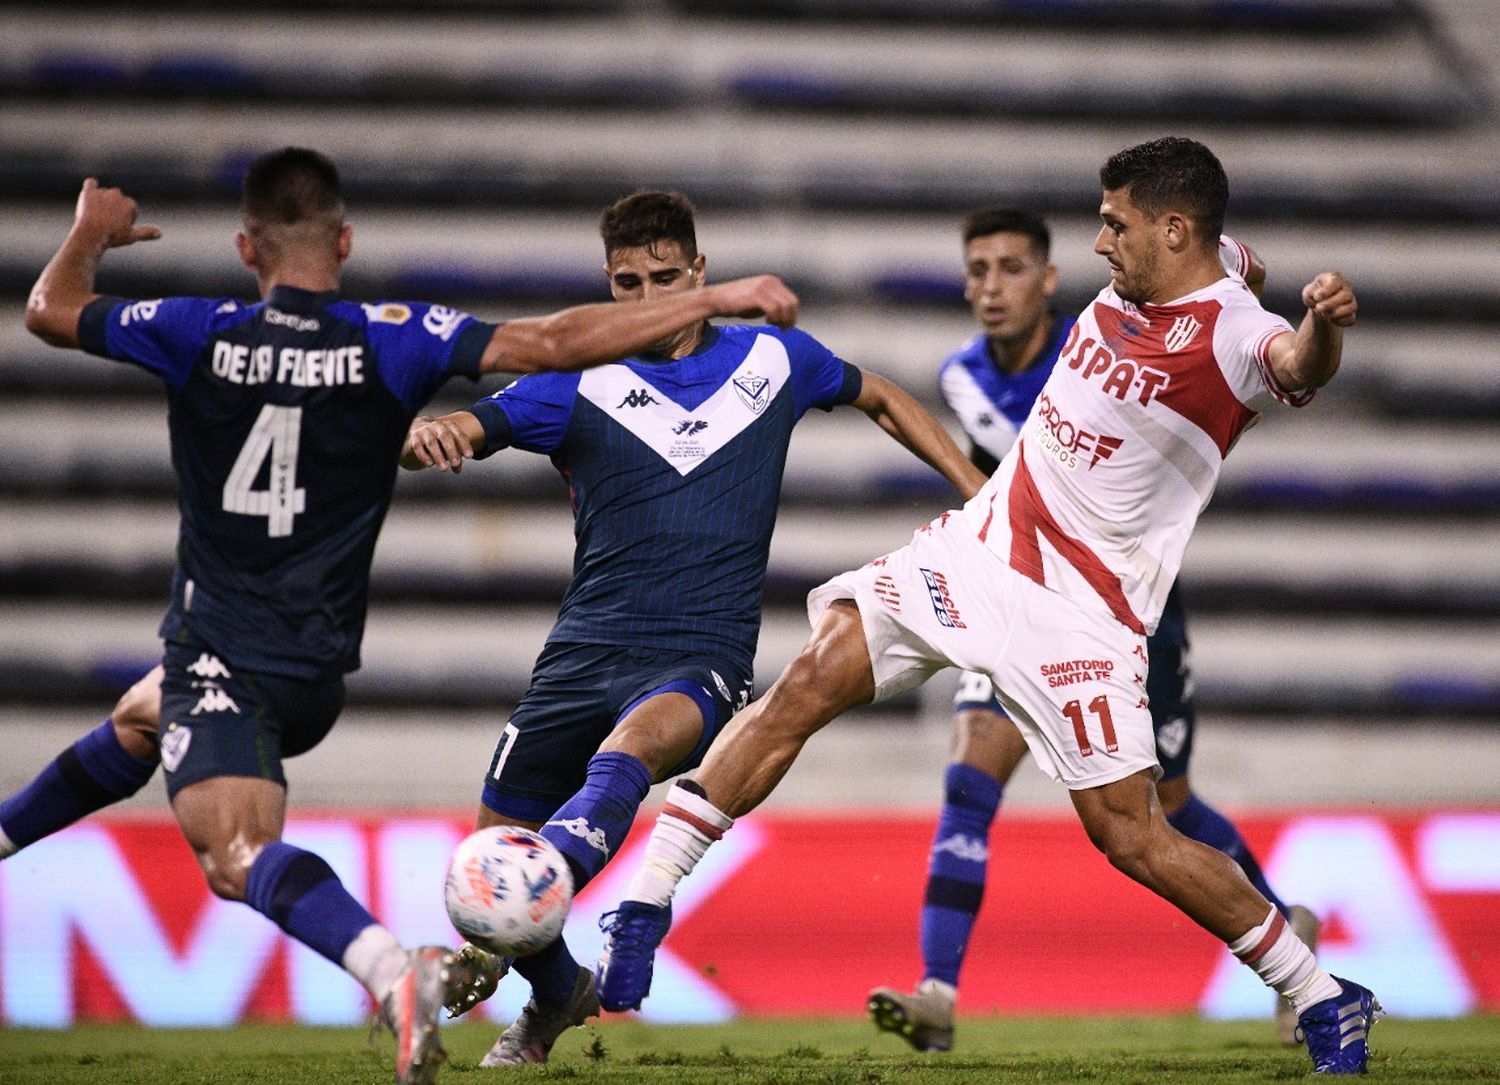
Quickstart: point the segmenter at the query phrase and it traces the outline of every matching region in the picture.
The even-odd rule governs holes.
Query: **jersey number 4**
[[[302,408],[267,404],[263,406],[232,468],[223,488],[222,507],[227,512],[268,518],[268,535],[274,538],[292,535],[295,515],[305,511],[306,491],[295,484]],[[270,462],[266,489],[257,490],[252,487],[268,457]]]

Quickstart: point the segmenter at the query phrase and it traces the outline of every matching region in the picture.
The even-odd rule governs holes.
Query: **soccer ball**
[[[495,826],[476,831],[460,843],[450,859],[445,886],[445,902],[451,922],[464,937],[475,944],[505,956],[527,956],[545,947],[560,934],[573,897],[573,878],[564,856],[538,833],[514,826]]]

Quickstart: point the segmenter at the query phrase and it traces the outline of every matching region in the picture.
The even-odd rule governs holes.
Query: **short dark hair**
[[[697,256],[693,204],[680,192],[659,190],[641,190],[622,198],[605,210],[600,221],[600,231],[607,257],[618,250],[632,248],[645,248],[652,251],[662,241],[675,241],[689,260]]]
[[[321,153],[304,148],[289,147],[260,156],[250,165],[244,177],[242,189],[242,208],[244,216],[262,226],[292,226],[320,218],[333,225],[342,224],[344,208],[338,171],[331,159]]]
[[[1048,259],[1050,252],[1050,232],[1044,220],[1038,216],[1029,212],[1013,208],[990,206],[973,211],[965,217],[963,224],[963,241],[965,245],[976,238],[1004,232],[1018,233],[1026,236],[1043,260]]]
[[[1172,208],[1187,212],[1202,230],[1205,245],[1215,245],[1222,232],[1228,197],[1228,182],[1223,166],[1212,152],[1201,143],[1184,137],[1162,137],[1121,151],[1110,157],[1100,169],[1101,186],[1107,191],[1127,189],[1130,199],[1153,219]]]

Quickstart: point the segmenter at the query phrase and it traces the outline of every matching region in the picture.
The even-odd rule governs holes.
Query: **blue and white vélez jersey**
[[[549,455],[569,486],[577,538],[573,575],[548,643],[640,645],[722,653],[749,669],[758,636],[762,590],[791,430],[808,409],[852,403],[861,389],[861,373],[801,331],[762,326],[710,326],[696,351],[680,359],[641,356],[579,373],[529,374],[471,408],[486,432],[485,456],[507,445]]]

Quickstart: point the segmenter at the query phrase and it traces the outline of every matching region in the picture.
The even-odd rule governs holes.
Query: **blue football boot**
[[[599,1002],[605,1010],[615,1011],[638,1009],[650,990],[655,952],[671,926],[671,908],[626,899],[617,909],[601,917],[600,927],[606,937],[597,968]]]
[[[1368,1039],[1371,1026],[1385,1013],[1371,990],[1334,976],[1340,987],[1340,994],[1307,1007],[1299,1016],[1298,1032],[1307,1045],[1316,1073],[1341,1074],[1361,1074],[1366,1072],[1369,1052]]]

